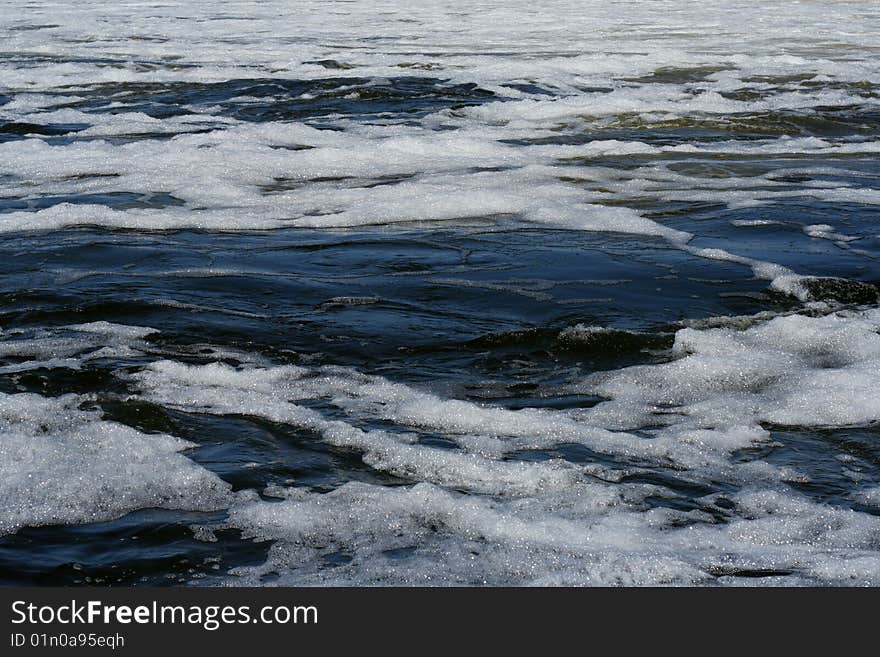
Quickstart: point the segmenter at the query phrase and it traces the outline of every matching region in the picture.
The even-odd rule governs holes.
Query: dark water
[[[683,318],[791,310],[796,305],[790,298],[770,293],[738,266],[725,267],[683,254],[658,240],[494,225],[485,227],[358,231],[332,234],[300,229],[258,234],[96,232],[88,229],[7,237],[2,246],[2,324],[7,328],[50,327],[104,320],[160,328],[162,334],[150,342],[156,353],[199,364],[198,344],[220,345],[265,355],[277,363],[298,362],[297,353],[321,353],[321,363],[349,365],[399,381],[430,385],[448,395],[515,409],[526,407],[563,408],[591,405],[597,400],[556,391],[574,375],[658,360]],[[123,401],[127,388],[114,378],[116,369],[136,365],[107,360],[73,371],[38,369],[3,377],[0,390],[53,396],[72,392],[91,395],[106,417],[148,432],[167,432],[197,443],[188,456],[241,490],[295,479],[298,485],[327,491],[351,479],[394,486],[408,482],[370,470],[356,455],[335,449],[285,426],[244,417],[218,419],[168,410],[151,403]],[[265,558],[266,543],[242,540],[236,530],[224,530],[215,544],[194,540],[189,525],[219,523],[223,513],[186,513],[153,509],[134,512],[112,522],[30,528],[0,539],[0,566],[5,584],[179,583]],[[842,495],[838,472],[823,468],[836,452],[854,456],[871,482],[880,483],[878,429],[836,430],[829,436],[786,428],[774,435],[784,445],[768,457],[787,464],[797,463],[816,477],[803,492],[818,501],[852,506]],[[861,260],[827,242],[815,243],[791,226],[755,227],[753,240],[738,239],[739,249],[822,274],[870,281],[873,273]],[[622,332],[594,344],[565,344],[558,331],[579,323],[612,327]],[[709,493],[661,473],[651,480],[669,489],[678,505]],[[669,211],[683,221],[700,218],[723,239],[726,220],[745,213]],[[549,453],[523,454],[522,458],[560,458],[576,462],[598,458],[576,445]],[[830,216],[834,208],[796,207],[762,215],[793,214],[814,223]],[[876,222],[877,212],[848,208],[849,230]],[[168,301],[188,305],[183,308],[167,308]],[[208,268],[229,273],[203,275]]]
[[[515,149],[637,142],[666,151],[577,155],[559,152],[556,182],[605,195],[602,206],[628,208],[663,226],[692,233],[691,248],[715,248],[828,281],[808,282],[809,298],[784,293],[740,263],[700,257],[661,237],[631,232],[596,232],[531,221],[525,212],[480,213],[438,220],[365,221],[349,227],[214,230],[193,228],[187,220],[200,204],[169,188],[125,189],[130,173],[88,173],[43,179],[21,151],[5,162],[0,226],[0,323],[7,341],[67,334],[70,326],[98,322],[157,329],[133,353],[86,357],[103,345],[1,352],[0,393],[78,396],[78,407],[148,435],[169,434],[195,443],[184,455],[240,492],[250,491],[265,505],[278,504],[273,485],[323,497],[351,482],[404,490],[431,477],[366,463],[362,450],[331,444],[318,431],[255,413],[211,411],[151,398],[132,377],[160,359],[190,365],[341,367],[451,399],[511,411],[540,408],[551,418],[596,408],[608,398],[582,385],[593,373],[672,362],[675,333],[691,323],[700,332],[727,325],[738,331],[779,316],[824,317],[839,311],[869,312],[876,307],[880,272],[880,206],[864,194],[880,193],[880,153],[846,147],[874,139],[880,127],[876,87],[827,84],[818,90],[858,93],[862,104],[662,119],[623,112],[608,119],[561,120],[554,128],[487,139]],[[373,128],[456,133],[472,109],[518,102],[480,85],[437,76],[363,77],[339,59],[306,62],[328,69],[328,78],[260,78],[210,82],[106,82],[45,90],[53,116],[0,117],[0,143],[49,145],[62,162],[82,145],[151,149],[185,134],[223,138],[227,126],[294,124],[345,134]],[[651,486],[634,513],[671,512],[665,532],[693,523],[710,526],[754,520],[739,496],[765,488],[816,509],[858,514],[850,541],[859,558],[877,558],[879,506],[867,493],[880,487],[880,426],[876,418],[849,423],[759,423],[771,439],[723,456],[724,467],[683,466],[667,459],[593,447],[564,437],[544,447],[515,445],[491,462],[596,466],[619,476],[607,485],[624,492]],[[289,561],[259,571],[276,539],[231,522],[226,509],[124,508],[111,519],[25,526],[0,538],[0,584],[176,584],[236,580],[230,569],[255,566],[266,584],[299,572]],[[782,539],[795,556],[743,557],[734,540],[727,551],[698,545],[670,550],[703,570],[706,582],[819,583],[811,550],[848,560],[843,538],[827,547],[818,536]],[[316,582],[339,569],[345,582],[359,583],[358,569],[371,558],[423,567],[440,559],[431,539],[417,536],[370,551],[333,528],[331,539],[303,539],[313,551],[301,558]],[[331,420],[347,421],[365,431],[414,432],[414,444],[433,451],[459,452],[462,429],[403,422],[370,411],[352,415],[327,392],[295,401]],[[304,177],[277,175],[260,188],[265,197],[321,186],[330,214],[338,190],[390,188],[427,174],[418,162],[407,174],[395,169]],[[181,227],[119,228],[106,221],[68,220],[53,228],[32,230],[23,215],[72,206],[126,213],[148,211],[181,218]],[[658,68],[652,75],[624,78],[631,85],[684,85],[705,82],[719,68]],[[89,134],[104,117],[136,113],[157,121],[157,130]],[[772,90],[725,92],[743,103],[792,88],[811,93],[810,77],[774,77]],[[543,496],[505,492],[482,496],[474,486],[437,484],[458,496],[545,503]],[[553,99],[559,92],[538,80],[505,84],[530,99]],[[742,463],[795,469],[801,476],[767,483]],[[503,173],[515,165],[470,167],[464,159],[452,198],[478,173]],[[575,559],[583,547],[529,547],[533,565],[560,553]],[[485,541],[503,552],[506,539],[438,531],[449,544]],[[527,583],[490,563],[481,575],[487,583]],[[739,182],[759,203],[738,205],[723,193]],[[569,518],[558,499],[543,508],[546,519]],[[662,423],[628,428],[648,442]],[[826,139],[824,147],[783,146],[796,139]],[[287,142],[277,149],[298,153],[322,147]],[[41,62],[7,55],[5,61],[24,68]],[[25,92],[9,88],[0,101],[6,106]],[[577,325],[606,330],[572,338]],[[477,584],[478,576],[468,571],[451,581]],[[749,150],[750,145],[776,143],[777,152]],[[52,356],[77,360],[77,365],[51,365]],[[582,93],[612,93],[612,88],[583,86]],[[168,119],[192,118],[179,133]],[[102,66],[101,58],[62,61]],[[828,238],[807,227],[828,224]],[[114,167],[110,149],[98,168]],[[281,531],[278,541],[299,544]],[[367,530],[384,537],[381,523]],[[844,190],[835,196],[811,191]]]

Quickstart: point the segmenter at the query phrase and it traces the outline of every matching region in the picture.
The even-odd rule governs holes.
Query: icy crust
[[[230,486],[179,452],[195,445],[172,436],[142,433],[122,424],[102,420],[99,413],[79,409],[85,399],[76,395],[48,398],[33,394],[0,394],[0,497],[4,501],[0,510],[0,535],[11,533],[23,527],[53,524],[78,524],[108,520],[138,509],[156,507],[171,509],[213,510],[225,507],[230,501]]]
[[[589,378],[574,388],[609,398],[593,408],[573,410],[507,409],[450,399],[346,368],[223,364],[189,365],[165,359],[131,375],[140,398],[189,412],[260,417],[292,426],[332,445],[354,450],[373,468],[413,483],[390,487],[351,482],[328,493],[276,486],[265,492],[281,501],[241,499],[230,507],[229,526],[274,543],[265,565],[238,570],[238,583],[329,584],[740,584],[749,576],[779,584],[879,584],[880,518],[815,502],[794,491],[788,482],[809,482],[808,474],[758,458],[738,458],[745,449],[775,447],[765,424],[791,427],[865,425],[880,421],[875,391],[880,381],[880,313],[876,310],[752,319],[741,328],[685,328],[677,332],[669,363],[628,368]],[[641,476],[660,470],[696,487],[727,492],[705,494],[682,509],[675,504],[675,493],[661,484],[637,483]],[[579,444],[608,457],[577,464],[557,457],[535,460],[522,457],[567,444]],[[876,488],[853,492],[852,503],[876,505]],[[437,447],[418,440],[423,434],[443,436],[449,447]]]

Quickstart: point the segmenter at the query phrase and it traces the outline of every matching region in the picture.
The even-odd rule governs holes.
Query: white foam
[[[0,395],[0,492],[5,502],[0,518],[0,535],[28,526],[89,523],[113,519],[133,510],[155,507],[194,510],[223,509],[231,500],[229,485],[179,452],[195,447],[193,443],[165,434],[147,434],[120,423],[105,420],[99,411],[82,409],[94,403],[89,397],[71,394],[51,398],[29,393]],[[0,360],[10,363],[0,366],[1,373],[9,374],[40,369],[83,369],[110,358],[114,364],[128,359],[138,363],[152,348],[145,339],[157,329],[99,321],[54,328],[5,330],[0,335]]]
[[[701,427],[718,427],[766,422],[794,426],[828,426],[859,425],[880,420],[880,405],[874,392],[880,367],[880,313],[872,310],[860,314],[838,313],[822,317],[782,316],[742,331],[722,328],[703,330],[683,329],[677,333],[673,351],[681,357],[665,365],[635,367],[599,377],[594,390],[614,400],[597,408],[597,414],[607,414],[619,406],[619,412],[634,418],[644,417],[663,407],[674,406],[685,424]]]
[[[52,524],[78,524],[108,520],[138,509],[156,507],[171,509],[214,510],[228,505],[230,487],[216,476],[179,453],[195,445],[178,438],[160,434],[145,434],[122,424],[101,420],[98,412],[79,410],[85,399],[74,395],[48,398],[33,394],[0,394],[0,492],[4,501],[0,517],[0,535],[13,532],[22,527]]]
[[[282,502],[249,501],[232,505],[229,524],[254,537],[275,541],[266,564],[239,570],[240,583],[254,583],[273,572],[286,584],[472,584],[476,583],[595,584],[742,583],[738,571],[777,571],[780,583],[876,583],[874,547],[880,534],[877,518],[856,512],[837,510],[794,494],[783,482],[810,480],[807,474],[761,460],[743,461],[735,457],[742,449],[774,445],[762,421],[796,427],[860,425],[880,419],[874,393],[877,385],[880,316],[874,311],[808,317],[797,315],[753,319],[742,328],[681,329],[677,334],[670,363],[629,368],[588,379],[579,387],[610,398],[592,409],[569,411],[530,409],[511,411],[438,396],[345,368],[188,365],[161,360],[134,377],[148,400],[192,412],[259,416],[310,431],[328,443],[358,450],[370,467],[421,483],[396,488],[350,483],[324,495],[301,489],[272,489]],[[727,501],[729,519],[718,525],[711,497],[702,510],[680,511],[646,505],[647,496],[669,496],[662,487],[624,482],[651,465],[675,471],[683,480],[715,485],[722,480],[742,489]],[[577,442],[597,452],[637,462],[618,466],[579,466],[555,458],[536,462],[509,461],[506,455]],[[416,442],[423,431],[436,432],[459,448],[449,450]],[[347,418],[331,419],[305,401],[327,400]],[[394,432],[357,428],[375,418],[396,425]],[[329,569],[323,565],[338,552],[351,561]],[[646,437],[626,430],[654,425]]]
[[[144,338],[159,331],[148,327],[136,327],[100,321],[85,324],[73,325],[53,329],[13,330],[0,331],[0,359],[13,359],[17,362],[0,367],[0,371],[7,373],[17,372],[40,368],[65,368],[78,369],[86,363],[105,358],[135,358],[142,355],[148,348]]]
[[[229,521],[255,538],[274,540],[266,565],[238,570],[242,583],[256,583],[265,574],[274,574],[279,584],[377,585],[520,584],[545,585],[640,585],[736,583],[738,571],[777,571],[784,583],[876,584],[878,559],[875,550],[880,524],[876,517],[816,505],[775,491],[747,492],[733,498],[744,517],[714,525],[707,513],[639,508],[646,491],[631,490],[623,497],[599,486],[574,490],[564,497],[552,496],[509,502],[451,493],[426,483],[397,489],[351,483],[322,496],[294,489],[283,502],[253,502],[234,508]],[[322,567],[325,558],[341,554],[351,560],[331,568]]]
[[[19,3],[0,17],[8,55],[0,59],[5,88],[0,121],[86,127],[57,139],[34,134],[0,144],[0,195],[28,206],[0,214],[0,232],[51,231],[86,225],[112,229],[241,231],[303,227],[328,230],[439,221],[513,222],[661,240],[693,257],[744,267],[775,289],[810,302],[809,273],[737,253],[736,243],[700,246],[701,223],[667,225],[638,209],[667,204],[714,204],[739,210],[791,203],[878,204],[878,190],[859,183],[855,164],[880,152],[874,137],[780,136],[784,117],[809,120],[828,111],[876,113],[878,9],[869,3],[728,2],[721,7],[673,1],[613,3],[494,1],[480,3],[298,2],[294,13],[287,2],[186,3]],[[0,373],[102,367],[106,358],[128,361],[123,377],[133,401],[145,400],[187,413],[256,417],[282,423],[328,445],[358,453],[368,467],[407,482],[391,488],[351,482],[326,493],[274,486],[274,502],[229,494],[227,485],[180,453],[192,445],[169,435],[148,435],[81,409],[83,396],[0,395],[0,491],[7,502],[0,533],[28,525],[103,520],[143,507],[230,509],[229,525],[274,542],[266,564],[239,573],[247,584],[277,570],[280,583],[652,584],[739,583],[738,571],[768,571],[770,583],[879,584],[877,517],[831,507],[796,493],[787,483],[808,481],[810,474],[756,455],[779,448],[767,427],[861,426],[879,421],[880,317],[875,309],[846,313],[807,303],[807,313],[707,319],[678,330],[668,361],[569,381],[564,391],[602,395],[608,400],[588,409],[510,409],[453,398],[345,368],[293,366],[219,348],[195,358],[235,357],[242,365],[184,364],[151,344],[151,330],[103,323],[2,333]],[[432,86],[474,84],[496,96],[468,108],[455,99],[426,113],[360,118],[340,115],[250,123],[228,117],[224,106],[275,102],[279,108],[321,97],[318,87],[264,98],[238,87],[183,108],[193,113],[157,119],[129,96],[140,86],[244,80],[339,81],[332,93],[349,101],[363,99],[362,87],[392,84],[402,76]],[[689,139],[686,144],[607,138],[579,144],[584,135],[684,128],[739,131],[738,125],[764,133],[763,139]],[[691,486],[732,491],[723,506],[714,496],[682,502],[657,472]],[[806,236],[846,245],[856,240],[829,223],[803,226]],[[559,454],[573,444],[592,451],[590,464],[572,463]],[[219,276],[235,271],[208,266],[156,275]],[[580,325],[562,332],[560,339],[586,339],[607,329]],[[877,491],[862,483],[851,501],[876,507]],[[113,194],[141,195],[152,202],[122,210]],[[112,87],[118,94],[98,113],[88,104]],[[746,231],[772,221],[748,215],[732,223]],[[443,448],[421,441],[425,434],[442,439]],[[149,207],[168,195],[168,207]],[[833,44],[814,35],[835,34]]]
[[[488,409],[461,402],[443,400],[379,378],[363,377],[347,370],[333,369],[314,371],[292,366],[236,369],[219,363],[193,367],[170,361],[160,361],[134,376],[149,399],[191,412],[254,415],[315,432],[331,445],[360,450],[366,463],[379,471],[484,493],[508,495],[564,488],[587,476],[587,470],[562,463],[503,462],[496,459],[517,443],[507,444],[497,438],[511,434],[524,437],[537,428],[546,433],[558,425],[573,435],[597,433],[600,440],[607,432],[543,417],[541,413],[518,413]],[[411,429],[398,433],[361,429],[356,426],[365,417],[388,417],[409,428],[435,426],[460,443],[461,451],[441,449],[415,444],[417,436]],[[320,399],[331,395],[334,404],[349,409],[353,417],[349,422],[328,419],[316,410],[292,403],[297,400]],[[542,444],[540,436],[528,437],[529,444]],[[513,428],[516,421],[527,423]]]
[[[356,451],[371,468],[414,482],[397,488],[350,482],[328,493],[277,486],[266,492],[281,501],[263,502],[252,494],[230,495],[228,485],[179,453],[193,444],[167,435],[147,435],[80,409],[83,397],[47,398],[32,394],[0,395],[4,499],[9,500],[3,532],[30,525],[102,521],[139,508],[229,509],[228,526],[243,530],[246,536],[273,541],[266,563],[238,570],[232,583],[259,583],[266,574],[283,584],[741,584],[740,572],[767,571],[768,577],[751,581],[787,584],[875,584],[880,521],[868,514],[833,508],[795,493],[785,482],[810,480],[807,474],[760,459],[748,461],[736,457],[745,448],[775,446],[761,422],[797,427],[863,425],[880,420],[875,394],[880,356],[880,316],[875,310],[828,313],[816,316],[770,314],[678,330],[669,362],[628,368],[588,378],[576,385],[580,391],[603,394],[609,400],[587,410],[507,409],[447,398],[344,367],[277,365],[237,352],[238,367],[215,362],[197,366],[160,359],[127,376],[135,386],[131,397],[187,412],[259,417],[287,425],[334,446]],[[141,341],[141,360],[156,353],[144,339],[154,330],[96,322],[6,340],[41,357],[59,349],[71,359],[88,359],[95,349],[118,340]],[[723,507],[712,494],[684,511],[650,502],[676,496],[663,485],[639,483],[638,476],[659,469],[694,485],[732,488]],[[613,461],[576,464],[551,455],[554,448],[578,442]],[[425,433],[443,436],[450,448],[422,444],[418,438]],[[877,505],[871,488],[852,493],[854,502]],[[605,328],[577,326],[564,334],[603,333]],[[544,460],[519,459],[532,450],[552,450]],[[378,420],[383,430],[368,428]]]
[[[846,235],[835,231],[834,227],[828,224],[812,224],[804,227],[803,230],[808,236],[819,239],[825,239],[845,244],[845,243],[859,239],[858,237]]]
[[[829,159],[877,153],[877,140],[774,136],[759,140],[656,145],[635,141],[599,140],[581,145],[528,145],[532,139],[627,125],[645,126],[678,120],[702,122],[794,111],[806,116],[829,107],[877,107],[877,99],[864,85],[880,84],[872,54],[878,12],[843,2],[820,11],[812,4],[734,2],[710,14],[695,6],[682,13],[678,3],[625,3],[615,8],[557,0],[542,15],[525,1],[483,3],[478,10],[457,2],[442,8],[353,1],[342,11],[329,11],[323,1],[298,3],[294,40],[281,1],[236,4],[236,22],[205,2],[110,7],[60,2],[47,6],[24,6],[0,19],[9,39],[9,50],[23,55],[0,63],[13,100],[0,107],[0,120],[88,126],[67,142],[49,145],[40,136],[0,144],[0,158],[16,164],[9,178],[0,179],[0,194],[36,204],[41,197],[77,194],[169,194],[182,206],[115,210],[100,203],[68,203],[0,215],[0,231],[56,230],[82,225],[143,230],[270,230],[291,226],[331,228],[504,217],[582,230],[612,231],[663,238],[679,246],[689,241],[692,232],[663,225],[619,204],[623,201],[719,202],[734,208],[758,207],[791,199],[877,204],[877,191],[816,179],[794,187],[767,174],[721,179],[676,174],[663,164],[630,170],[593,166],[596,158],[677,156],[762,158],[813,155]],[[340,130],[323,130],[291,120],[251,124],[223,116],[221,102],[244,105],[289,100],[280,86],[275,98],[256,96],[245,88],[213,103],[189,106],[190,114],[156,119],[126,101],[135,88],[118,86],[112,113],[88,111],[68,103],[88,103],[96,84],[340,79],[336,94],[354,95],[361,86],[388,84],[401,76],[479,85],[498,97],[475,107],[440,110],[404,123],[395,117],[365,123],[334,114],[323,119]],[[742,262],[782,291],[806,298],[790,273],[766,276],[728,247],[726,262]],[[833,48],[803,36],[818,24],[839,36]],[[323,92],[299,93],[300,101]],[[152,135],[168,139],[127,139]]]

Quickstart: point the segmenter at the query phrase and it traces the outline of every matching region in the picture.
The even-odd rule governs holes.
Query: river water
[[[880,66],[880,6],[869,2],[639,2],[509,1],[80,2],[12,2],[0,19],[0,564],[2,584],[295,585],[880,585]]]

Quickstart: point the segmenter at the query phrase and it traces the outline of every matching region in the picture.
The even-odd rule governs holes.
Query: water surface
[[[876,64],[880,11],[862,2],[733,2],[718,10],[689,2],[525,3],[274,2],[116,4],[92,2],[20,3],[0,20],[0,233],[0,580],[3,584],[876,585],[880,582],[880,307],[880,71]]]

